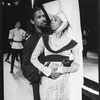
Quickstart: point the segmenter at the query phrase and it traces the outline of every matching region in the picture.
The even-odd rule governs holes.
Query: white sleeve
[[[14,35],[14,34],[13,30],[10,30],[9,33],[9,37],[7,38],[12,39],[13,39]]]
[[[70,26],[68,29],[68,33],[67,37],[76,41],[77,43],[77,40],[75,34],[72,30]]]
[[[31,62],[35,67],[39,69],[39,71],[43,72],[46,76],[50,76],[51,72],[51,68],[45,67],[46,66],[41,63],[40,62],[38,59],[39,55],[43,52],[44,48],[44,46],[43,39],[41,37],[36,46],[36,47],[33,52],[31,58]]]
[[[80,55],[79,51],[80,52],[79,48],[80,50],[79,45],[78,43],[72,50],[73,54],[74,60],[73,62],[79,64],[80,60],[80,56],[79,53]]]
[[[70,69],[72,73],[73,72],[74,72],[78,71],[81,66],[80,62],[81,62],[80,50],[79,45],[78,43],[72,50],[73,56],[74,60],[73,58],[73,62],[70,68],[72,69]]]
[[[23,39],[25,39],[26,32],[23,30]]]
[[[64,73],[69,72],[73,73],[71,72],[77,72],[81,66],[80,62],[81,62],[80,54],[79,45],[78,45],[76,46],[72,49],[73,57],[73,59],[74,57],[73,62],[70,67],[64,67],[63,69]]]

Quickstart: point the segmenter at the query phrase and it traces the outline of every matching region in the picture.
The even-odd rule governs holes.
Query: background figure
[[[86,30],[83,30],[82,36],[83,42],[83,57],[87,57],[88,45],[88,41],[87,43],[88,39],[88,34]]]
[[[11,44],[10,45],[7,56],[5,60],[5,62],[9,62],[9,58],[12,53]],[[16,56],[16,60],[19,61],[18,57],[18,53]]]
[[[22,68],[23,76],[32,84],[34,100],[40,100],[39,87],[41,76],[39,71],[30,61],[31,56],[34,49],[37,43],[41,36],[42,36],[50,34],[50,28],[46,26],[48,25],[45,23],[47,23],[46,18],[44,12],[39,8],[37,7],[33,9],[31,18],[29,22],[28,23],[27,31],[30,35],[31,34],[27,40],[26,41],[24,45],[23,54]],[[40,60],[42,64],[43,62],[43,52],[39,57],[39,62]]]
[[[9,60],[9,58],[12,52],[11,45],[11,43],[9,43],[9,47],[6,59],[5,58],[5,62],[8,62]]]
[[[22,44],[25,38],[25,36],[26,32],[22,29],[19,27],[21,27],[21,23],[20,22],[16,22],[15,28],[9,31],[9,40],[12,45],[11,47],[12,49],[11,64],[11,68],[10,73],[13,73],[14,64],[15,58],[17,55],[18,54],[19,54],[21,65],[22,67],[22,56],[23,48],[23,44]]]

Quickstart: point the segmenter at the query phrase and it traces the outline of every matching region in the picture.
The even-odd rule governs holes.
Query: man
[[[40,100],[39,89],[40,76],[39,72],[40,73],[38,69],[34,66],[33,65],[30,60],[32,53],[37,43],[41,36],[42,36],[46,35],[51,34],[51,29],[48,27],[47,27],[45,14],[44,13],[40,8],[36,7],[35,9],[34,7],[32,14],[33,12],[32,17],[30,21],[31,22],[29,27],[28,32],[32,33],[31,34],[31,35],[26,41],[24,45],[23,54],[23,59],[22,68],[22,72],[25,78],[32,84],[34,96],[34,100]],[[39,59],[43,64],[43,54],[41,54],[39,58]]]
[[[88,40],[87,42],[88,39],[88,34],[86,30],[83,30],[82,38],[83,40],[83,57],[87,57],[88,45],[87,47],[88,43],[87,44]]]
[[[18,53],[20,58],[21,64],[22,67],[22,58],[23,44],[23,40],[24,42],[26,32],[22,29],[19,27],[21,27],[21,23],[20,22],[16,22],[15,28],[9,31],[9,40],[11,45],[12,51],[11,64],[11,68],[10,73],[13,73],[14,65],[15,58],[17,55]]]
[[[9,59],[12,52],[11,46],[12,44],[10,42],[9,47],[7,57],[6,56],[5,62],[9,62]],[[16,60],[19,61],[18,57],[18,53],[16,56]]]

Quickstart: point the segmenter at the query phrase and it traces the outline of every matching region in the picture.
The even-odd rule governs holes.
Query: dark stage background
[[[22,29],[26,30],[27,24],[27,22],[30,16],[31,10],[31,0],[18,0],[20,1],[18,5],[18,6],[14,4],[14,1],[16,0],[2,0],[3,4],[2,2],[2,48],[4,53],[8,51],[9,45],[8,38],[9,30],[13,28],[14,28],[15,22],[17,21],[21,21],[22,25]],[[89,31],[88,32],[88,51],[98,52],[98,0],[79,0],[80,10],[81,23],[82,31],[85,30]],[[37,5],[42,8],[42,4],[45,2],[52,1],[54,0],[35,0],[35,5]],[[9,2],[12,5],[8,5]]]
[[[0,23],[1,21],[0,28],[0,65],[2,66],[2,52],[4,53],[8,52],[9,46],[8,38],[9,32],[10,29],[14,28],[14,26],[16,22],[17,21],[21,21],[22,25],[22,29],[26,30],[27,24],[27,22],[30,16],[31,10],[31,0],[18,0],[20,1],[17,7],[14,3],[15,0],[2,0],[0,8],[0,14],[1,12],[0,19]],[[100,46],[98,49],[99,42],[98,44],[99,38],[100,36],[98,30],[99,30],[98,26],[99,28],[98,21],[99,23],[98,18],[98,1],[100,0],[79,0],[80,12],[81,21],[81,25],[82,31],[84,30],[88,30],[88,51],[94,52],[98,52],[99,49],[99,55],[100,53]],[[35,4],[41,7],[42,9],[42,4],[49,1],[54,1],[52,0],[35,0]],[[0,76],[1,76],[0,78],[0,82],[3,82],[2,75],[3,75],[2,72],[3,72],[2,69],[3,67],[0,67],[1,72]],[[2,86],[3,83],[1,83],[0,86],[2,89],[0,89],[1,96],[3,96],[3,91],[2,93],[3,89],[3,84]],[[91,100],[90,98],[83,94],[83,99],[86,100]],[[12,5],[8,5],[9,2]],[[99,10],[99,14],[100,16],[100,12]]]

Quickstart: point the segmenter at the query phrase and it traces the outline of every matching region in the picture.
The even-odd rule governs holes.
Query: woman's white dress
[[[79,70],[77,72],[69,73],[64,74],[59,77],[60,78],[54,79],[56,80],[43,76],[41,82],[42,82],[40,86],[40,94],[41,100],[81,100],[82,96],[81,88],[82,86],[82,63],[81,50],[80,50],[78,45],[75,46],[75,47],[71,49],[73,53],[73,54],[71,53],[70,55],[70,50],[67,50],[60,53],[56,53],[58,55],[60,55],[69,56],[70,60],[74,60],[74,62],[79,64],[80,66]],[[38,57],[43,50],[44,50],[45,54],[45,56],[50,55],[55,53],[53,53],[52,53],[45,48],[47,47],[45,47],[43,42],[43,38],[41,38],[38,43],[34,51],[33,52],[31,59],[31,62],[41,71],[48,76],[48,75],[50,72],[50,68],[48,68],[48,71],[45,66],[41,64],[38,60]],[[60,49],[66,45],[72,40],[70,39],[74,39],[74,37],[69,35],[70,34],[71,34],[69,30],[68,34],[69,33],[68,35],[67,32],[63,34],[61,38],[57,38],[55,34],[49,36],[49,40],[48,43],[51,49],[56,51]],[[60,64],[62,63],[55,62],[51,62],[51,64],[55,63],[59,65],[59,66],[57,67],[61,67]]]

